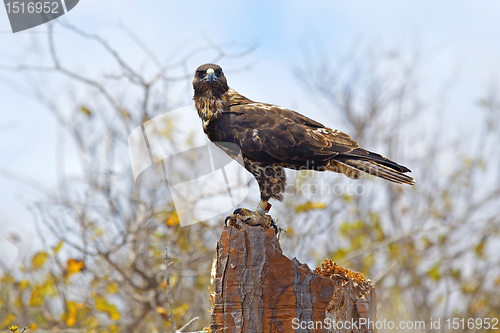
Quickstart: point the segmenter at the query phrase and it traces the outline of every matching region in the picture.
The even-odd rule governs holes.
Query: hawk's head
[[[208,93],[209,94],[215,96],[220,96],[227,92],[229,89],[227,82],[221,67],[215,64],[206,64],[199,66],[196,70],[193,82],[193,87],[195,91],[195,96],[202,96]]]

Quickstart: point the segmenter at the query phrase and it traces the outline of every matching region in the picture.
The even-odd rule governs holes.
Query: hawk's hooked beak
[[[206,73],[207,73],[206,79],[207,77],[211,84],[212,84],[215,79],[217,79],[217,76],[215,74],[213,69],[211,68],[209,68]]]

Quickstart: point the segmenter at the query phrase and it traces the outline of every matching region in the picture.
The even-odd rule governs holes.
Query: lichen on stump
[[[228,226],[224,227],[217,248],[217,259],[215,277],[215,297],[210,328],[211,332],[364,332],[376,332],[365,327],[347,330],[325,327],[329,320],[358,321],[361,317],[375,322],[376,301],[374,288],[370,280],[366,280],[361,274],[347,270],[328,260],[314,271],[294,258],[290,260],[283,254],[273,228],[263,228],[259,226],[250,226],[243,223],[236,216],[231,216]],[[312,322],[315,329],[308,328]]]
[[[376,318],[376,296],[374,288],[370,280],[365,279],[363,274],[346,269],[339,266],[330,259],[326,259],[314,272],[335,282],[335,289],[330,302],[326,310],[326,318],[328,318],[333,322],[361,322],[371,321],[374,329]],[[337,329],[336,332],[351,332],[351,329]],[[359,332],[373,332],[377,329],[368,330],[366,329]]]

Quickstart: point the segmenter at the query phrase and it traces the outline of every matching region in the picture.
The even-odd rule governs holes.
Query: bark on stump
[[[370,280],[366,280],[360,273],[350,271],[340,267],[328,259],[313,272],[308,266],[299,262],[295,258],[291,260],[284,256],[273,228],[265,229],[259,226],[248,226],[232,216],[229,225],[224,227],[217,248],[217,259],[215,281],[215,296],[210,328],[210,332],[347,332],[377,332],[374,327],[376,319],[376,297],[375,290]],[[341,328],[339,322],[358,323],[357,327]],[[358,324],[364,320],[372,323],[369,327]],[[325,326],[329,321],[332,325],[334,320],[336,325],[329,328]],[[296,326],[302,323],[302,329]]]

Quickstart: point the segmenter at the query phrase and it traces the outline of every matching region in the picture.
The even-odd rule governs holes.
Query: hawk
[[[294,111],[274,105],[252,101],[229,87],[221,67],[210,63],[199,66],[196,70],[193,82],[195,107],[202,122],[204,132],[213,143],[225,142],[237,145],[241,150],[245,168],[254,175],[259,185],[261,200],[255,212],[245,210],[253,225],[261,224],[269,227],[271,219],[267,214],[271,206],[268,201],[272,198],[282,200],[286,182],[285,168],[338,172],[356,180],[363,172],[400,184],[414,184],[414,179],[404,174],[411,171],[406,167],[398,164],[378,154],[359,147],[357,142],[345,133],[325,126]]]

